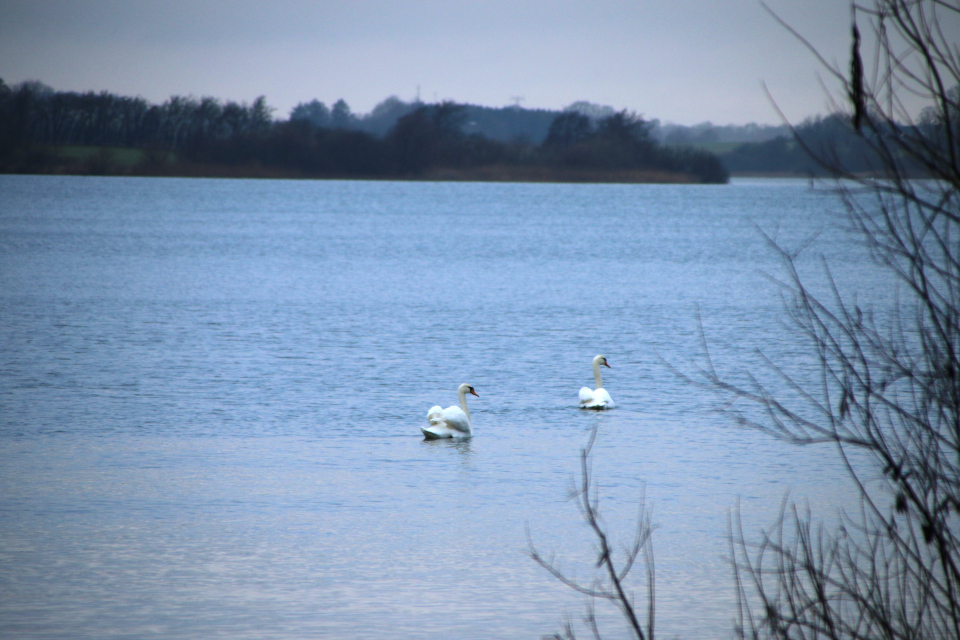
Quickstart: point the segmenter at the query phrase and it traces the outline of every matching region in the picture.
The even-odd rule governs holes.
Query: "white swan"
[[[460,437],[470,437],[472,433],[472,427],[465,394],[469,393],[479,397],[472,386],[468,384],[461,384],[458,388],[460,407],[452,406],[442,409],[439,405],[432,407],[428,412],[427,417],[431,427],[421,429],[426,439],[434,439]]]
[[[587,387],[582,387],[579,392],[579,404],[580,408],[599,410],[614,408],[615,404],[607,391],[602,386],[602,382],[600,370],[600,364],[611,368],[606,359],[603,355],[596,355],[592,362],[596,385],[596,389],[592,390]]]

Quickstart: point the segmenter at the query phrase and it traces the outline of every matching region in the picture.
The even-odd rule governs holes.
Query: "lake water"
[[[834,198],[797,180],[737,180],[726,186],[594,185],[216,180],[0,176],[0,636],[13,638],[539,638],[583,617],[584,599],[556,582],[524,554],[527,528],[540,551],[553,552],[566,570],[589,583],[595,554],[592,540],[566,496],[591,428],[599,428],[593,463],[607,523],[618,540],[628,541],[641,494],[653,511],[659,637],[729,638],[735,599],[727,552],[727,515],[739,499],[747,532],[771,525],[786,494],[826,513],[851,503],[853,495],[829,449],[795,448],[733,425],[707,394],[672,375],[664,361],[691,374],[701,353],[696,317],[699,310],[715,363],[733,376],[758,369],[756,349],[801,371],[810,370],[809,352],[785,325],[779,291],[765,274],[783,274],[760,229],[795,247],[819,233],[802,262],[815,279],[822,254],[842,285],[882,293],[886,286],[857,245],[838,229],[843,209]],[[455,405],[460,382],[472,383],[481,397],[469,399],[476,436],[466,441],[424,441],[420,429],[432,404]],[[602,415],[577,409],[577,389],[592,384],[591,358],[601,352],[611,361],[603,382],[619,407]],[[607,638],[625,637],[614,614],[604,620]],[[643,572],[633,586],[642,598]]]

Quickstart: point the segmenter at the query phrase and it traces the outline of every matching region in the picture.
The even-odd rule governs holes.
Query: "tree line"
[[[830,166],[842,166],[850,173],[862,175],[883,175],[889,173],[890,158],[885,158],[881,149],[880,139],[901,136],[921,138],[933,144],[949,137],[940,113],[927,106],[912,122],[892,121],[884,122],[881,130],[865,133],[857,130],[849,115],[840,112],[808,118],[791,128],[789,132],[761,142],[739,144],[718,154],[727,169],[736,174],[768,174],[829,176],[831,172],[824,160],[828,161]],[[930,175],[930,167],[915,158],[897,151],[901,170],[913,177]],[[944,99],[955,104],[960,100],[960,85],[943,90]],[[705,144],[706,149],[716,148]]]
[[[561,111],[439,103],[405,102],[392,95],[367,114],[357,116],[342,98],[329,107],[317,100],[297,104],[285,120],[276,120],[263,95],[250,104],[215,99],[175,96],[160,104],[104,92],[58,92],[35,80],[11,87],[0,80],[0,172],[127,172],[205,175],[287,175],[311,177],[420,178],[442,175],[456,179],[673,180],[724,182],[729,174],[820,176],[825,172],[815,158],[827,150],[854,172],[867,174],[884,168],[869,142],[853,130],[848,117],[839,113],[812,117],[793,127],[752,125],[719,127],[708,123],[687,127],[646,120],[634,114],[580,101]],[[104,148],[140,149],[140,167],[113,167]],[[87,154],[87,162],[66,163],[60,149],[71,145],[101,152]],[[909,125],[921,129],[935,126],[928,112]]]
[[[644,121],[644,137],[670,148],[674,155],[688,153],[689,147],[713,153],[729,173],[745,175],[825,176],[827,172],[817,159],[828,155],[853,171],[864,174],[884,171],[883,161],[877,156],[872,143],[855,131],[847,114],[838,111],[830,114],[813,116],[795,125],[715,125],[709,122],[688,126],[660,122],[655,119]],[[515,106],[498,108],[464,105],[464,133],[481,133],[486,137],[504,142],[527,141],[539,146],[547,143],[552,127],[561,118],[569,123],[581,115],[596,126],[618,114],[613,108],[582,101],[573,103],[561,112],[535,109],[525,109]],[[385,135],[400,119],[423,105],[417,102],[405,102],[393,96],[384,100],[367,115],[354,115],[345,101],[339,100],[329,108],[317,100],[297,105],[290,114],[291,120],[303,119],[319,126],[365,131],[380,136]],[[920,114],[916,122],[890,125],[895,129],[919,129],[931,137],[935,132],[935,119],[929,108]],[[914,173],[923,173],[923,168],[915,164]]]
[[[810,117],[795,125],[715,125],[709,122],[688,126],[660,122],[654,119],[644,121],[648,137],[681,153],[683,148],[690,147],[707,151],[717,156],[727,171],[734,174],[812,176],[827,173],[816,159],[827,151],[854,171],[868,173],[882,170],[882,163],[866,141],[854,131],[847,115],[839,112]],[[570,118],[580,115],[586,116],[595,124],[617,114],[611,107],[580,101],[570,105],[561,112],[512,106],[499,108],[463,105],[465,111],[463,132],[480,133],[489,138],[506,142],[525,140],[541,146],[547,139],[552,123],[560,116]],[[329,108],[317,100],[297,105],[290,114],[290,119],[306,119],[319,126],[361,130],[380,136],[385,135],[399,119],[423,105],[417,102],[405,102],[394,96],[381,101],[368,115],[353,114],[346,102],[340,99]],[[930,128],[932,122],[929,108],[914,124],[897,123],[899,128],[916,126]]]
[[[504,179],[671,181],[724,183],[729,175],[717,158],[709,151],[661,146],[650,134],[651,125],[638,115],[623,110],[596,119],[575,111],[555,113],[543,141],[537,144],[520,136],[508,141],[494,139],[476,131],[470,106],[448,102],[429,104],[385,100],[365,121],[371,130],[364,130],[342,99],[329,108],[317,101],[297,105],[288,120],[272,120],[272,110],[262,95],[249,105],[209,98],[173,97],[159,105],[106,92],[57,92],[36,81],[10,87],[0,80],[0,168],[5,171],[42,172],[56,162],[53,157],[58,147],[73,146],[134,148],[148,151],[140,171],[172,172],[189,167],[203,174],[203,167],[224,175],[257,173],[309,177],[425,179],[441,176],[468,179],[491,175]]]
[[[26,144],[149,147],[181,151],[217,139],[225,139],[238,135],[267,131],[272,123],[272,110],[261,95],[250,105],[221,101],[208,97],[200,98],[174,96],[161,105],[152,105],[142,98],[118,96],[107,92],[57,92],[39,82],[26,82],[12,88],[0,80],[0,150],[7,151]]]
[[[856,132],[852,126],[848,114],[834,113],[829,115],[808,118],[794,127],[787,135],[781,135],[766,141],[741,144],[722,154],[724,163],[731,171],[742,174],[777,173],[787,175],[828,175],[827,171],[819,160],[826,156],[857,173],[869,173],[883,170],[883,164],[871,146],[870,142]]]

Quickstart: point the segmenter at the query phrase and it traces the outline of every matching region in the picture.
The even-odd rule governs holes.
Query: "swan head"
[[[479,396],[471,385],[465,383],[458,386],[458,393],[464,395],[468,393],[473,395],[479,398]]]
[[[593,360],[593,364],[596,366],[601,366],[599,365],[605,366],[609,368],[613,368],[608,364],[606,357],[602,355],[597,355]]]

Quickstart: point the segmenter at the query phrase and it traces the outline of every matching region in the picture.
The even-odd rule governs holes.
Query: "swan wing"
[[[579,401],[581,408],[593,402],[594,398],[594,391],[586,387],[582,387],[579,392]]]
[[[420,427],[426,439],[434,439],[471,436],[471,426],[469,420],[460,407],[454,406],[443,409],[439,406],[434,406],[428,412],[429,427]]]
[[[606,389],[600,388],[591,391],[588,387],[583,387],[580,391],[580,407],[590,409],[610,409],[616,406]]]
[[[594,395],[595,401],[601,404],[608,409],[613,408],[616,406],[614,402],[608,392],[605,389],[601,388],[595,390]]]
[[[469,435],[471,432],[471,425],[467,416],[461,408],[456,406],[450,406],[443,410],[443,417],[446,424],[451,429],[461,432],[461,434]]]

